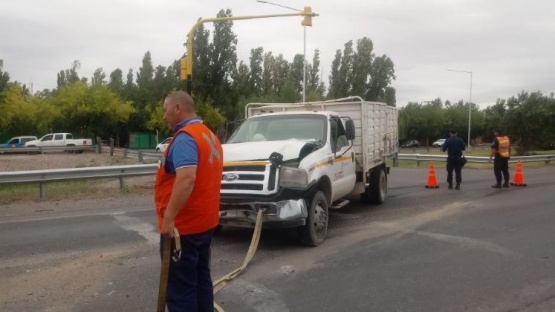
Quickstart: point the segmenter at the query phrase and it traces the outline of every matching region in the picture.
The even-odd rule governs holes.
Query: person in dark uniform
[[[510,177],[508,167],[508,162],[510,158],[510,142],[509,137],[503,134],[501,129],[495,129],[494,132],[494,139],[492,143],[490,157],[490,163],[493,157],[494,159],[494,174],[496,178],[496,184],[492,185],[493,188],[509,187],[509,181]],[[505,183],[501,184],[503,178],[504,182]]]
[[[462,151],[465,150],[465,145],[462,139],[457,136],[457,130],[451,129],[449,132],[450,136],[444,143],[442,150],[448,154],[446,167],[447,171],[447,180],[449,189],[453,189],[453,169],[455,172],[455,178],[456,184],[455,189],[460,191],[460,185],[462,181],[462,173],[461,173],[463,164],[461,159],[462,155]]]

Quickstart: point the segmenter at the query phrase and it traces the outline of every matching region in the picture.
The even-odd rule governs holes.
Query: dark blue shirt
[[[456,136],[452,136],[445,140],[442,150],[448,152],[448,158],[458,158],[462,156],[462,151],[465,150],[465,145],[462,139]]]

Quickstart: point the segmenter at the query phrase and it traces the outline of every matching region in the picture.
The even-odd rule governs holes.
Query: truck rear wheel
[[[300,243],[310,246],[317,246],[321,244],[326,237],[329,217],[328,212],[328,205],[327,200],[323,192],[319,191],[318,190],[311,200],[308,208],[308,214],[305,225],[298,228],[299,234]]]
[[[365,188],[365,192],[361,194],[361,200],[366,203],[381,205],[385,200],[386,195],[387,191],[387,178],[385,169],[382,165],[371,170],[369,182],[369,186]]]

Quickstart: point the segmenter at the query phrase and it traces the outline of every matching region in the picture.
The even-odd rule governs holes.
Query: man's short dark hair
[[[457,134],[458,133],[456,129],[450,129],[449,132],[451,134]]]

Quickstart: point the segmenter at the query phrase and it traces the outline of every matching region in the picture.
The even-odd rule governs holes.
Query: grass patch
[[[152,190],[152,184],[149,183],[137,184],[126,183],[123,192],[120,188],[118,179],[93,179],[89,180],[83,180],[46,183],[45,200],[54,201],[65,199],[76,199],[120,196],[123,194],[140,194]],[[0,185],[0,203],[4,204],[17,201],[29,201],[27,200],[37,201],[41,200],[39,183],[34,183],[30,184]],[[125,183],[130,181],[124,179]]]

